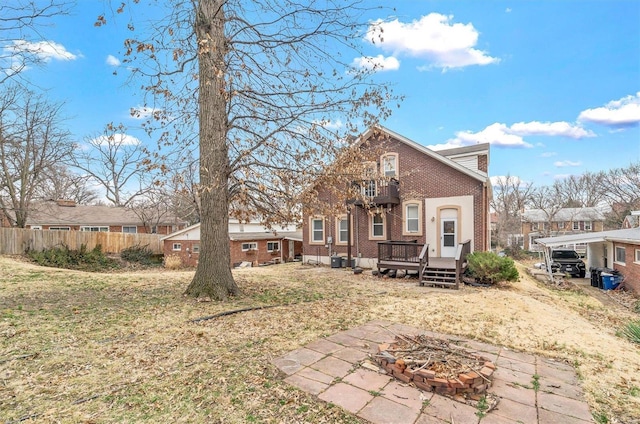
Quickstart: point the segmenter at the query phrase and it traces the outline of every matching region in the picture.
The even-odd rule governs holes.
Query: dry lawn
[[[290,264],[236,271],[235,275],[244,294],[227,303],[199,302],[181,296],[193,273],[181,271],[154,271],[96,274],[44,268],[0,256],[0,422],[68,422],[345,423],[357,423],[362,421],[284,383],[271,359],[320,338],[377,318],[466,337],[565,360],[576,367],[597,423],[638,423],[640,415],[640,348],[615,335],[618,328],[640,316],[615,302],[602,303],[579,290],[553,290],[522,272],[521,281],[498,289],[465,288],[457,291],[418,287],[414,280],[379,279],[342,270]],[[262,305],[284,305],[195,323],[189,321],[224,311]]]

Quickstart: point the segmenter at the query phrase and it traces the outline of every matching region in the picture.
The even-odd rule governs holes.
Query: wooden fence
[[[148,247],[153,253],[158,254],[163,252],[163,244],[160,239],[163,236],[156,234],[134,234],[114,232],[92,232],[45,230],[36,230],[17,228],[0,228],[0,254],[22,254],[29,250],[39,251],[50,248],[65,246],[72,250],[77,250],[84,244],[89,250],[100,244],[103,253],[119,253],[126,248],[139,245]]]

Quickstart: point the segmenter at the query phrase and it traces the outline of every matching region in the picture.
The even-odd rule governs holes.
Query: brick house
[[[29,213],[25,228],[42,230],[77,231],[104,232],[142,233],[166,235],[186,227],[187,223],[174,216],[165,215],[158,217],[150,218],[149,222],[145,222],[131,209],[120,207],[101,205],[83,205],[77,204],[73,201],[64,200],[46,201],[34,203]]]
[[[403,241],[429,244],[429,258],[453,258],[460,243],[470,240],[471,250],[488,250],[490,243],[489,199],[490,183],[488,175],[489,155],[489,143],[438,151],[431,150],[386,128],[375,127],[362,134],[357,142],[369,167],[365,177],[357,182],[357,188],[368,201],[344,202],[337,194],[341,188],[313,186],[314,200],[305,206],[303,217],[303,236],[304,262],[330,264],[336,256],[346,257],[349,251],[360,267],[371,268],[377,265],[379,243],[387,241]],[[320,213],[317,205],[325,205],[324,211]]]
[[[570,235],[537,239],[536,243],[549,249],[557,247],[579,244],[586,244],[586,261],[587,269],[596,268],[608,268],[616,270],[625,277],[625,286],[640,295],[640,228],[635,228],[614,230]]]
[[[542,209],[530,209],[523,212],[521,218],[522,223],[521,246],[524,250],[536,251],[541,247],[533,242],[538,238],[559,236],[604,231],[604,226],[605,216],[599,208],[591,207],[583,208],[564,208],[560,209],[555,212],[549,212]],[[583,254],[586,246],[579,243],[571,247]]]
[[[268,263],[278,263],[292,261],[302,256],[302,234],[293,227],[283,226],[276,230],[265,228],[263,224],[256,221],[245,223],[230,218],[229,223],[230,254],[231,254],[230,266],[234,267],[243,262],[248,262],[255,266]],[[179,255],[184,266],[193,267],[197,266],[200,249],[200,223],[173,233],[162,238],[164,256]]]

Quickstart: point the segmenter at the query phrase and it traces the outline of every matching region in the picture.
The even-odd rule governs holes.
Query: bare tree
[[[43,181],[46,171],[70,155],[73,147],[69,133],[63,126],[61,104],[50,103],[38,95],[20,86],[11,86],[3,90],[0,101],[0,207],[13,226],[23,227],[26,223],[30,205]]]
[[[295,195],[313,180],[313,164],[329,162],[350,143],[348,135],[356,134],[389,114],[388,104],[397,100],[384,85],[374,84],[369,77],[372,70],[354,68],[350,65],[358,52],[362,37],[363,2],[328,0],[301,3],[289,0],[242,1],[238,0],[194,0],[190,2],[173,1],[170,16],[155,26],[153,35],[145,40],[126,40],[129,67],[150,78],[149,91],[155,100],[166,99],[163,109],[152,103],[158,125],[163,128],[159,143],[180,143],[182,149],[195,139],[189,137],[188,124],[198,122],[199,165],[199,191],[201,222],[201,254],[195,275],[186,292],[189,296],[225,299],[239,291],[231,273],[228,231],[229,204],[250,206],[265,220],[285,220],[295,218]],[[166,130],[169,124],[174,125],[173,133]],[[342,56],[341,50],[348,50],[349,57]],[[167,67],[168,59],[173,59],[173,67]],[[104,17],[99,17],[98,24],[105,23]]]
[[[497,241],[500,246],[510,246],[509,234],[521,234],[521,215],[526,205],[533,190],[533,184],[525,182],[515,176],[507,175],[507,176],[496,178],[493,185],[493,195],[491,201],[491,207],[496,214],[498,218],[496,231]]]
[[[88,176],[77,174],[69,170],[66,166],[56,164],[42,171],[43,177],[36,194],[40,199],[59,199],[72,200],[79,204],[89,204],[97,199],[98,195],[95,190],[88,187]]]
[[[611,207],[611,211],[607,220],[607,225],[611,228],[619,228],[626,215],[632,210],[637,210],[640,206],[640,162],[635,162],[624,168],[617,168],[602,172],[598,174],[599,189]]]
[[[50,48],[57,47],[43,39],[40,31],[53,17],[67,14],[71,6],[71,2],[62,0],[9,0],[0,3],[0,71],[0,85],[10,78],[17,76],[27,67],[40,64],[47,59],[42,54],[43,47],[42,42]]]
[[[605,199],[602,190],[600,181],[602,177],[601,174],[588,173],[578,176],[572,175],[566,178],[560,180],[556,180],[553,185],[554,189],[562,199],[563,207],[568,208],[595,207],[602,203]]]
[[[104,190],[106,199],[116,206],[126,206],[136,198],[150,190],[152,183],[149,179],[149,169],[145,167],[148,162],[147,155],[144,148],[137,138],[126,134],[126,129],[121,125],[116,126],[108,124],[103,134],[90,137],[86,137],[84,145],[78,147],[75,154],[70,158],[71,164],[89,176],[92,181]]]

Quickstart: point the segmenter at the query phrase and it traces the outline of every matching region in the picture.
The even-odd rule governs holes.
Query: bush
[[[479,282],[493,284],[504,281],[518,281],[519,274],[512,259],[508,257],[501,257],[491,252],[473,252],[467,256],[468,265],[467,272]]]
[[[167,255],[164,260],[164,264],[165,268],[172,270],[178,269],[182,267],[182,263],[181,259],[179,255]]]
[[[84,243],[78,250],[71,250],[65,245],[59,247],[47,249],[39,252],[33,251],[28,252],[28,255],[33,261],[42,266],[54,267],[88,271],[100,271],[117,268],[118,265],[116,261],[108,257],[103,253],[100,244],[89,251]]]
[[[132,246],[122,250],[120,254],[121,258],[126,261],[131,262],[139,263],[143,265],[151,265],[155,263],[154,259],[155,256],[148,246],[144,246],[136,245],[137,246]]]
[[[627,323],[625,327],[621,330],[621,334],[633,343],[640,344],[640,321],[634,321]]]

